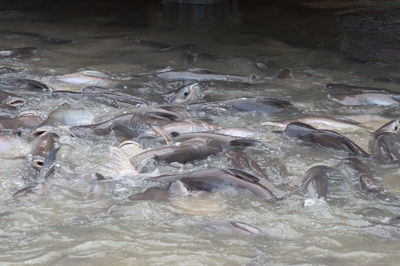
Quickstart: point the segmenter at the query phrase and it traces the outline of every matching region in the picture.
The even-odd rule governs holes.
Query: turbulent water
[[[243,127],[257,131],[255,137],[265,145],[246,150],[269,176],[275,192],[281,199],[276,202],[268,202],[242,190],[228,189],[199,198],[172,199],[167,201],[137,201],[127,202],[110,214],[91,216],[113,204],[149,187],[158,185],[145,180],[150,176],[233,166],[223,153],[183,165],[161,163],[149,166],[143,174],[105,173],[107,189],[100,195],[93,196],[93,184],[82,178],[85,174],[103,169],[110,161],[110,146],[119,146],[119,139],[113,134],[80,138],[60,133],[55,171],[50,180],[48,192],[32,200],[14,200],[12,195],[32,182],[37,173],[31,166],[32,131],[25,128],[11,150],[1,154],[0,165],[0,264],[115,265],[280,265],[296,264],[319,265],[398,265],[398,234],[384,234],[368,227],[375,222],[385,222],[399,214],[400,169],[397,165],[380,163],[374,160],[364,160],[391,197],[382,197],[361,191],[358,178],[340,162],[343,155],[298,144],[273,131],[284,129],[268,122],[307,116],[349,117],[360,122],[366,128],[347,131],[336,129],[367,150],[371,133],[390,120],[399,117],[400,106],[345,106],[327,97],[326,83],[340,83],[389,89],[400,92],[399,84],[383,78],[399,77],[398,65],[379,62],[359,62],[332,48],[323,32],[311,37],[305,30],[314,28],[309,16],[291,15],[284,9],[265,11],[252,9],[243,11],[231,4],[214,10],[202,10],[197,13],[171,5],[156,4],[139,7],[129,15],[120,16],[111,11],[106,15],[88,11],[88,15],[29,8],[0,11],[0,50],[36,46],[37,52],[30,58],[1,58],[0,66],[10,68],[0,77],[33,79],[47,84],[53,91],[64,90],[79,92],[84,87],[94,85],[136,96],[153,106],[168,105],[162,96],[192,81],[165,81],[156,76],[159,71],[168,67],[178,71],[199,68],[218,73],[272,77],[287,67],[292,74],[282,79],[270,79],[258,84],[212,81],[199,81],[205,100],[209,101],[229,98],[263,96],[290,101],[295,108],[274,114],[256,112],[206,111],[190,111],[190,117],[207,118],[222,127]],[[12,109],[1,109],[2,116],[15,116],[26,110],[37,110],[43,120],[65,102],[76,108],[83,108],[90,116],[82,118],[85,124],[100,122],[140,107],[115,106],[106,102],[88,98],[74,99],[67,97],[56,98],[48,91],[31,92],[15,90],[15,94],[28,100],[25,105]],[[335,171],[329,176],[327,200],[311,206],[303,206],[307,197],[300,187],[305,171],[317,164],[332,166]],[[243,235],[211,224],[216,220],[245,222],[262,230],[265,234]],[[53,77],[83,71],[100,71],[100,79],[57,80]],[[360,7],[349,5],[347,11],[333,11],[317,18],[327,23]],[[190,43],[197,54],[208,54],[203,57],[184,54]],[[161,47],[153,44],[137,43],[134,38],[170,45]],[[266,69],[254,68],[254,62],[261,62]],[[321,43],[309,44],[320,37]],[[157,144],[147,142],[149,148]]]

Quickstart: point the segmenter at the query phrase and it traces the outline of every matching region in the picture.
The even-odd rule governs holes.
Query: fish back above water
[[[299,122],[295,122],[287,125],[284,132],[284,136],[288,138],[292,138],[305,144],[312,145],[316,145],[320,147],[332,150],[354,156],[362,157],[366,158],[371,156],[356,144],[344,136],[340,134],[333,131],[325,130],[319,130],[312,127],[306,124]]]

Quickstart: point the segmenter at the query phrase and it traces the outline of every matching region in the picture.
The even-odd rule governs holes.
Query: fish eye
[[[184,96],[188,96],[189,94],[189,93],[188,89],[183,90],[182,92]]]

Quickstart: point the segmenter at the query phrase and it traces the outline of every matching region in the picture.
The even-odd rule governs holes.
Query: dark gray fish
[[[194,83],[192,84],[186,85],[172,92],[170,92],[164,95],[168,103],[175,104],[187,104],[195,102],[201,100],[203,96],[201,89],[198,83]]]
[[[302,189],[307,191],[310,198],[326,198],[327,193],[328,177],[329,172],[333,169],[329,167],[321,165],[318,165],[311,168],[305,173],[301,186]]]
[[[237,137],[218,133],[210,132],[204,132],[188,133],[180,134],[176,132],[171,132],[171,142],[177,143],[185,141],[189,139],[196,138],[211,138],[219,143],[224,147],[229,147],[241,148],[245,147],[250,146],[262,145],[262,142],[256,140],[244,138]],[[165,138],[156,138],[155,141],[158,142],[163,142]]]
[[[31,152],[32,158],[32,163],[33,167],[37,169],[41,169],[43,166],[45,159],[49,154],[51,151],[55,149],[56,144],[56,140],[58,137],[58,135],[48,132],[46,132],[38,136],[36,136],[32,143],[32,148]]]
[[[74,99],[80,100],[84,98],[97,101],[114,107],[129,107],[147,104],[144,100],[131,95],[120,92],[115,91],[111,91],[101,87],[92,86],[88,87],[82,88],[82,92],[60,91],[54,91],[52,94],[53,97],[58,98],[66,98],[66,97]]]
[[[376,134],[371,138],[370,145],[371,153],[375,159],[381,162],[389,163],[393,163],[400,164],[400,135],[397,133],[385,132],[381,132]]]
[[[109,190],[113,187],[111,182],[108,180],[102,175],[96,172],[90,172],[92,173],[85,174],[82,178],[90,184],[89,197],[92,199],[97,199],[99,198]]]
[[[347,158],[343,161],[346,163],[352,168],[356,171],[357,175],[359,175],[360,187],[362,191],[369,192],[377,192],[379,193],[383,191],[383,188],[381,184],[374,178],[372,173],[368,166],[366,165],[358,159],[356,158]]]
[[[352,156],[364,157],[364,159],[371,156],[353,142],[344,136],[340,134],[333,131],[327,130],[319,130],[309,125],[299,122],[294,122],[287,125],[283,134],[285,137],[290,138],[305,144],[311,145],[315,145],[321,148],[326,149],[332,150],[346,154]]]
[[[157,77],[161,78],[161,79],[170,81],[177,80],[182,80],[205,81],[218,81],[235,82],[249,84],[257,84],[264,83],[266,80],[259,77],[253,74],[248,76],[235,75],[227,74],[214,73],[207,71],[191,70],[193,71],[174,71],[164,72],[157,74]]]
[[[33,113],[23,113],[16,117],[0,117],[0,128],[4,129],[8,129],[17,130],[22,128],[29,129],[34,129],[38,127],[43,121],[37,114]]]
[[[219,126],[205,122],[180,121],[176,121],[178,122],[173,122],[161,127],[160,129],[164,132],[168,134],[175,134],[176,136],[176,133],[181,134],[189,133],[202,132],[206,132],[215,130],[220,128]]]
[[[5,92],[0,90],[0,103],[14,107],[18,107],[24,105],[26,102],[26,100],[12,93]]]
[[[48,193],[50,188],[49,177],[54,173],[55,167],[54,160],[55,162],[56,155],[59,149],[58,148],[51,151],[46,158],[42,167],[37,177],[35,178],[38,182],[38,183],[31,185],[19,190],[12,195],[12,198],[17,199],[23,202],[36,200],[41,197]]]
[[[35,55],[37,51],[37,48],[33,47],[26,47],[22,48],[18,48],[5,50],[0,50],[0,58],[3,59],[7,58],[20,59],[24,59],[29,58]]]
[[[92,123],[95,117],[94,114],[81,107],[74,107],[67,103],[63,103],[62,105],[58,107],[50,113],[45,121],[40,125],[43,126],[47,125],[54,126],[61,126],[59,125],[73,126],[84,125]]]
[[[326,86],[328,89],[328,95],[331,99],[344,105],[350,105],[354,106],[361,105],[379,105],[383,106],[394,105],[400,105],[400,93],[393,91],[385,89],[378,88],[364,87],[351,86],[343,84],[327,84]]]
[[[42,41],[49,44],[68,44],[72,43],[72,40],[69,40],[57,38],[52,37],[38,33],[26,32],[13,31],[5,30],[1,30],[1,33],[5,34],[9,34],[21,36],[26,38],[35,39]]]
[[[249,112],[254,111],[269,114],[275,113],[287,110],[293,108],[292,104],[288,101],[273,98],[261,97],[255,97],[253,98],[237,98],[211,102],[202,102],[189,104],[187,108],[194,110],[208,110],[213,111],[216,109],[220,110],[225,109],[230,111]]]
[[[16,91],[22,90],[23,91],[31,91],[35,92],[40,91],[51,91],[51,90],[46,84],[33,80],[28,79],[10,78],[0,78],[0,89],[4,89]]]
[[[134,194],[128,197],[129,200],[167,200],[169,199],[169,195],[168,190],[158,187],[152,187],[147,189],[143,192]]]
[[[222,151],[222,146],[216,141],[210,138],[193,138],[183,142],[177,146],[169,146],[157,148],[141,153],[135,156],[130,159],[131,164],[137,168],[142,169],[151,158],[157,161],[164,161],[168,163],[175,162],[183,163],[184,164],[191,161],[200,160],[204,159],[212,155],[216,155],[218,153]]]
[[[233,150],[228,153],[231,159],[233,167],[244,171],[249,171],[254,173],[260,177],[268,181],[269,181],[269,177],[267,175],[261,168],[256,161],[253,160],[247,153],[240,150]]]
[[[117,125],[122,125],[133,128],[137,130],[144,130],[148,129],[151,125],[156,126],[164,125],[169,123],[178,119],[178,118],[175,114],[171,112],[164,111],[158,110],[160,111],[148,112],[140,112],[130,113],[118,116],[104,122],[96,124],[77,126],[71,127],[70,131],[75,135],[79,137],[98,136],[103,136],[109,134],[113,128]]]
[[[255,177],[243,171],[235,169],[211,169],[209,170],[205,170],[173,175],[164,175],[150,178],[151,181],[160,182],[167,185],[174,181],[179,180],[183,182],[190,190],[201,190],[211,192],[221,189],[228,186],[240,189],[244,189],[265,200],[270,201],[276,201],[277,197],[272,192],[262,185],[258,183],[258,178]]]

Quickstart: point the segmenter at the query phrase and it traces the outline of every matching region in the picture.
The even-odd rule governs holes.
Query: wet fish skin
[[[32,164],[34,168],[39,169],[43,166],[46,157],[49,155],[50,151],[54,150],[56,145],[56,140],[58,137],[58,135],[48,132],[46,132],[36,137],[35,138],[32,143],[32,148],[31,152],[32,158]]]
[[[260,177],[268,181],[269,181],[269,177],[268,176],[261,168],[256,161],[255,161],[245,152],[238,150],[233,150],[228,153],[231,158],[232,164],[235,168],[246,171],[251,171],[258,175]]]
[[[8,105],[14,107],[18,107],[24,105],[26,102],[26,100],[22,98],[15,94],[6,92],[0,90],[0,103]]]
[[[46,92],[47,91],[51,91],[51,88],[49,87],[45,84],[41,82],[34,80],[29,79],[9,78],[0,78],[0,89],[5,89],[15,91],[31,91],[35,92],[40,91]]]
[[[17,130],[22,128],[29,129],[34,129],[38,127],[43,121],[37,114],[31,113],[27,113],[25,114],[20,114],[19,116],[15,117],[0,117],[0,128],[5,129]]]
[[[112,128],[119,124],[137,129],[147,129],[151,125],[159,126],[160,125],[164,125],[172,121],[174,121],[179,118],[168,112],[157,111],[159,112],[135,112],[117,116],[106,121],[100,123],[88,125],[75,126],[70,129],[73,134],[79,137],[85,137],[97,135],[98,136],[103,136],[108,134],[111,132]]]
[[[64,125],[69,126],[75,126],[88,124],[92,122],[95,118],[93,114],[88,111],[84,108],[80,107],[78,108],[74,107],[67,103],[63,103],[62,105],[58,107],[50,113],[45,121],[40,125],[43,126],[47,125],[56,126]]]
[[[372,173],[368,166],[363,163],[363,162],[356,158],[347,158],[342,161],[349,165],[356,171],[359,176],[360,186],[361,190],[365,192],[373,192],[378,193],[383,192],[383,188],[381,184],[374,178]]]
[[[344,105],[381,105],[383,106],[396,105],[400,104],[400,93],[398,92],[380,88],[364,87],[353,86],[342,84],[327,84],[326,86],[328,89],[328,95],[331,99],[340,103]]]
[[[171,175],[164,175],[148,179],[155,182],[160,182],[167,185],[174,181],[179,180],[183,182],[191,190],[202,190],[210,192],[217,190],[226,186],[229,186],[242,189],[245,189],[251,192],[256,196],[267,201],[276,201],[277,197],[269,190],[265,187],[257,182],[250,182],[237,176],[233,175],[235,172],[225,169],[209,169],[207,170],[203,170],[181,174]],[[250,176],[250,174],[246,174]]]
[[[357,145],[353,142],[344,136],[340,134],[333,131],[327,130],[319,130],[309,125],[299,122],[288,123],[283,133],[284,137],[290,138],[305,144],[312,145],[317,145],[322,148],[325,148],[345,153],[348,155],[361,157],[366,158],[370,157],[370,155]]]
[[[46,158],[42,167],[37,177],[35,178],[38,182],[38,183],[25,187],[19,190],[12,195],[12,198],[17,199],[21,202],[34,201],[48,193],[50,187],[49,179],[50,175],[54,173],[55,167],[54,163],[59,147],[51,151]]]
[[[204,122],[181,121],[180,121],[176,121],[178,122],[173,122],[168,124],[161,127],[162,131],[163,131],[168,134],[176,133],[181,134],[189,133],[204,132],[212,131],[220,128],[219,126]]]
[[[128,197],[128,199],[133,201],[136,200],[168,200],[169,198],[169,194],[167,190],[159,187],[152,187],[147,189],[143,192],[134,194]]]
[[[220,110],[222,108],[232,111],[247,112],[253,111],[267,113],[265,114],[270,114],[279,112],[293,108],[292,104],[288,101],[273,98],[263,97],[258,97],[248,98],[245,97],[241,98],[235,98],[218,101],[210,102],[202,102],[189,104],[187,108],[194,110],[214,109],[217,108]]]
[[[201,88],[198,83],[194,83],[192,84],[186,85],[173,92],[169,93],[168,94],[168,95],[172,94],[171,98],[167,100],[169,103],[174,104],[187,104],[201,100],[203,96],[201,89]]]
[[[398,133],[386,132],[378,132],[373,135],[371,139],[369,144],[373,157],[378,161],[388,163],[393,163],[400,164],[400,136]]]
[[[311,168],[305,173],[301,186],[302,189],[307,191],[309,196],[312,198],[326,198],[327,193],[328,181],[328,175],[329,173],[332,169],[329,167],[322,165],[318,165]]]
[[[263,83],[267,80],[262,79],[255,75],[244,76],[236,75],[225,74],[209,73],[202,73],[191,71],[170,71],[168,72],[164,72],[157,74],[157,78],[158,77],[165,80],[186,80],[209,81],[218,81],[235,82],[249,84],[258,84]]]
[[[140,169],[142,169],[151,158],[157,161],[164,161],[168,163],[175,162],[183,163],[184,164],[191,161],[200,160],[204,159],[212,155],[214,155],[222,151],[222,146],[216,141],[212,139],[208,138],[195,138],[184,141],[180,146],[171,146],[156,148],[139,154],[131,158],[130,161],[133,165]]]

